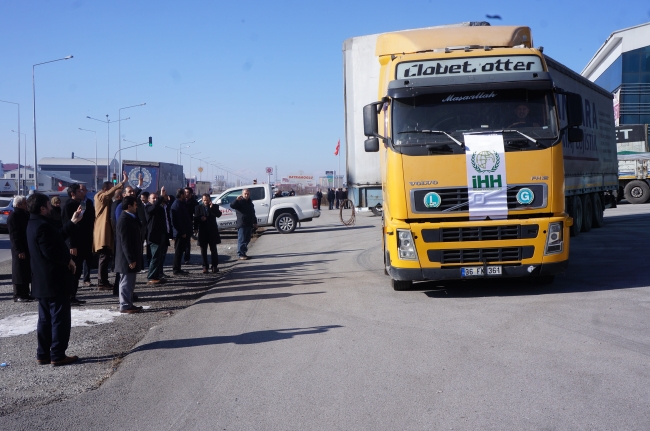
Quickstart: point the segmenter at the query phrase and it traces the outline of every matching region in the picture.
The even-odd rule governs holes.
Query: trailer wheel
[[[570,237],[577,237],[582,229],[583,217],[583,213],[582,202],[579,196],[572,196],[571,201],[571,210],[570,214],[573,219],[573,224],[570,228]]]
[[[411,289],[412,285],[412,281],[410,280],[397,280],[391,279],[391,283],[394,290],[397,291],[405,291]]]
[[[379,203],[372,207],[370,207],[371,212],[376,216],[380,216],[383,214],[383,210],[382,205],[383,204]]]
[[[604,224],[604,208],[602,200],[598,193],[594,193],[592,195],[593,209],[594,207],[593,218],[593,227],[598,228],[602,227]]]
[[[297,223],[296,218],[293,214],[289,213],[281,213],[277,218],[275,222],[275,226],[278,231],[283,234],[292,233],[296,228]]]
[[[583,210],[583,217],[582,232],[589,232],[592,227],[592,223],[594,215],[594,209],[591,198],[590,194],[581,195]]]
[[[638,180],[635,180],[630,182],[625,186],[624,193],[625,198],[629,203],[634,204],[643,204],[647,202],[650,198],[650,188],[646,182]]]

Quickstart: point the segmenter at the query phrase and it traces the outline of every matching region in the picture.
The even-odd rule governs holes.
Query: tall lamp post
[[[193,154],[186,153],[182,153],[182,152],[179,154],[184,154],[190,156],[190,170],[189,168],[190,178],[192,173],[191,165],[191,161],[193,157],[194,156],[201,153],[202,152],[191,153]],[[194,158],[198,160],[200,159],[196,158]]]
[[[147,104],[146,103],[142,103],[140,104],[134,105],[118,109],[118,132],[119,150],[122,150],[121,149],[121,138],[122,140],[121,131],[121,110],[130,108],[143,106]],[[119,161],[120,169],[122,165],[122,156],[121,151],[119,151],[120,156]]]
[[[106,121],[87,116],[87,118],[107,124],[107,181],[109,177],[110,179],[109,166],[111,162],[110,155],[110,130],[109,125],[110,127],[111,122],[109,118],[109,114],[105,114],[107,119]],[[113,121],[112,123],[124,121],[131,119],[128,116],[127,118],[118,120],[119,121]],[[121,169],[121,164],[119,168]]]
[[[34,64],[32,68],[33,99],[33,116],[34,138],[34,188],[36,192],[38,189],[38,175],[37,152],[37,146],[36,123],[36,118],[35,95],[35,67],[41,65],[59,61],[64,60],[72,59],[74,57],[71,55],[55,60]]]
[[[27,141],[26,134],[12,130],[11,131],[15,133],[18,133],[19,137],[19,143],[20,141],[20,135],[24,136],[23,143],[24,152],[23,159],[24,157],[23,168],[23,181],[20,180],[20,147],[19,150],[18,170],[19,178],[19,195],[20,193],[22,183],[22,191],[26,196],[26,162],[27,154],[26,149]]]
[[[0,102],[12,104],[17,105],[18,113],[18,127],[17,125],[18,131],[15,133],[18,133],[18,174],[19,179],[18,184],[18,194],[21,195],[20,173],[20,107],[19,103],[1,100],[0,101]]]
[[[165,146],[165,148],[171,149],[177,152],[177,164],[179,164],[179,154],[181,150],[186,148],[190,148],[192,146],[187,145],[184,147],[181,146],[184,144],[180,144],[182,145],[178,148],[170,147],[169,146]]]
[[[122,141],[131,143],[136,144],[135,148],[136,152],[136,161],[138,160],[137,151],[137,146],[139,146],[139,144],[137,142],[128,140],[123,138],[122,137]],[[121,157],[121,152],[120,154],[120,159]]]
[[[79,128],[78,129],[82,131],[93,132],[95,135],[95,182],[94,180],[95,186],[95,191],[98,191],[98,182],[97,184],[98,178],[98,153],[97,138],[96,131],[87,129]],[[107,169],[107,181],[109,176]]]

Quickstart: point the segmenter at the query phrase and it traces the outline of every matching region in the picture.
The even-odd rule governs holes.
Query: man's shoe
[[[207,267],[204,267],[202,271],[203,274],[205,274],[209,273],[209,271]]]
[[[177,276],[178,275],[182,275],[184,276],[189,274],[189,272],[187,271],[181,270],[177,270],[179,271],[173,271],[173,275]]]
[[[78,360],[78,356],[66,356],[65,358],[59,361],[52,361],[51,363],[54,367],[67,365],[72,363]]]
[[[189,262],[191,261],[188,260],[184,261],[185,266],[186,265],[189,265],[191,263]]]
[[[25,303],[29,302],[33,302],[33,299],[30,299],[30,297],[17,297],[13,299],[15,303],[16,302],[25,302]]]
[[[160,275],[161,279],[165,279],[169,277],[165,274],[163,273]]]
[[[75,306],[80,306],[86,303],[86,301],[84,300],[80,300],[76,298],[71,298],[70,303]]]
[[[87,286],[92,286],[92,283],[89,281],[85,281],[84,280],[83,285],[89,287]]]
[[[218,268],[216,267],[212,267],[212,273],[218,273],[220,272]]]
[[[127,314],[133,314],[141,312],[143,309],[143,307],[135,306],[133,306],[127,309],[121,310],[120,309],[120,313]]]
[[[47,359],[37,359],[37,364],[40,365],[47,365],[51,363],[51,361],[48,357]]]
[[[249,259],[248,256],[241,256],[240,255],[239,260],[247,260]]]
[[[155,279],[151,279],[147,281],[147,284],[150,285],[160,284],[162,281],[163,280]]]
[[[113,286],[109,284],[98,284],[97,290],[100,291],[104,291],[111,290],[111,291],[113,290]]]

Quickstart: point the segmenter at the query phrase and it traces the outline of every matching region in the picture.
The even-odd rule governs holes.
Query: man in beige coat
[[[98,290],[112,290],[113,286],[108,282],[108,266],[113,255],[114,245],[114,233],[111,224],[111,218],[110,211],[113,197],[117,190],[121,189],[127,184],[128,178],[126,172],[123,172],[123,181],[115,185],[108,181],[103,183],[102,190],[97,193],[94,198],[94,202],[96,214],[93,236],[93,252],[99,254],[98,275]]]

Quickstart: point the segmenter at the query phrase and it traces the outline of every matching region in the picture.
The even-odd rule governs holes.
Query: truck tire
[[[391,279],[391,283],[394,290],[397,291],[405,291],[411,289],[412,285],[412,281],[410,280],[397,280]]]
[[[635,180],[628,183],[625,187],[624,192],[624,196],[627,201],[632,204],[643,204],[647,202],[650,198],[650,188],[645,181]]]
[[[371,212],[376,216],[381,216],[383,212],[383,210],[382,205],[378,203],[376,206],[372,207],[370,207]]]
[[[598,228],[602,227],[604,224],[604,208],[602,200],[598,193],[593,193],[592,195],[593,209],[594,207],[593,218],[593,227]]]
[[[274,224],[276,229],[281,233],[285,234],[292,233],[296,229],[297,223],[296,217],[290,213],[281,213],[276,219]]]
[[[571,202],[571,209],[570,214],[573,219],[573,224],[570,228],[570,237],[577,237],[581,231],[582,227],[583,218],[583,214],[582,201],[579,196],[572,196],[570,200]]]
[[[594,214],[594,208],[592,202],[591,196],[588,194],[581,195],[583,211],[583,215],[582,232],[587,232],[591,231]]]

